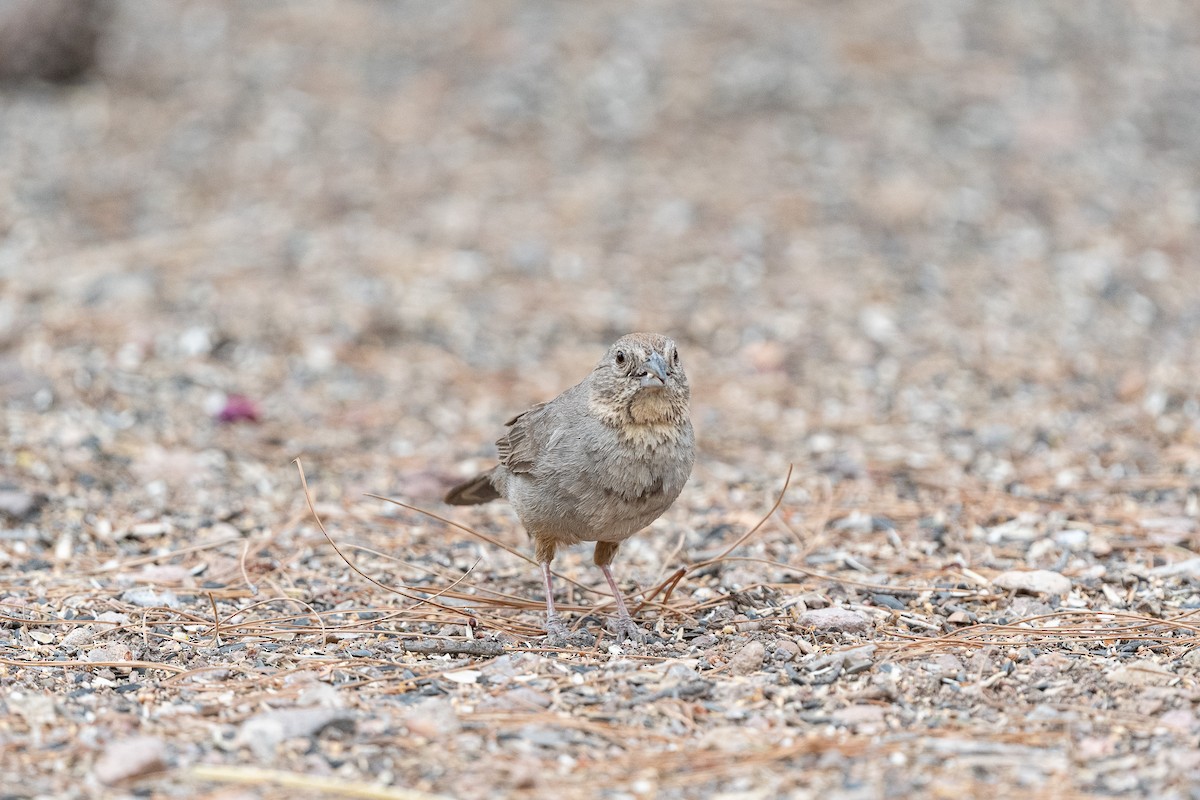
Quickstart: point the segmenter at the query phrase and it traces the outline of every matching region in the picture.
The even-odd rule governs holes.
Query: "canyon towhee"
[[[566,642],[568,630],[555,611],[550,566],[558,546],[595,541],[594,559],[611,587],[618,612],[616,630],[619,637],[641,640],[641,632],[632,620],[609,567],[621,543],[660,516],[675,500],[690,475],[695,455],[695,440],[688,412],[689,386],[674,341],[660,334],[634,333],[619,338],[585,379],[547,403],[538,404],[507,422],[508,432],[497,441],[500,464],[451,490],[444,501],[457,505],[479,504],[503,497],[510,502],[534,542],[536,559],[541,564],[546,587],[546,629],[552,642]]]

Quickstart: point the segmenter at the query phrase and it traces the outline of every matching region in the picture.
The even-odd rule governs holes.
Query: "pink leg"
[[[552,576],[549,562],[542,562],[542,567],[546,592],[546,630],[551,640],[565,640],[569,635],[567,628],[555,611],[553,596]]]
[[[642,632],[633,622],[608,564],[601,564],[601,569],[610,587],[617,607],[617,632],[619,639],[630,639],[640,642],[642,638]]]

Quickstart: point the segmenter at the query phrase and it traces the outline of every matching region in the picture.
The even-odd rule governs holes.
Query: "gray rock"
[[[869,620],[861,614],[842,607],[833,606],[828,608],[816,609],[811,609],[801,614],[797,622],[800,626],[822,632],[859,632],[867,630],[870,626]]]
[[[1010,591],[1018,591],[1034,594],[1057,595],[1065,595],[1071,591],[1071,580],[1059,573],[1046,570],[1012,570],[1000,574],[992,579],[993,586]]]
[[[858,704],[835,710],[830,716],[834,724],[857,729],[866,728],[874,730],[882,727],[886,710],[883,706],[866,704]]]
[[[135,655],[129,646],[118,642],[95,648],[88,652],[85,660],[92,663],[105,662],[119,662],[136,660]]]
[[[523,686],[506,691],[494,696],[488,697],[481,701],[478,706],[478,711],[497,712],[529,712],[538,711],[551,707],[553,700],[550,695],[532,688]]]
[[[84,625],[71,630],[63,636],[59,642],[60,647],[69,651],[75,651],[88,644],[95,638],[97,632],[93,626],[88,625]]]
[[[664,674],[665,678],[678,681],[693,680],[699,677],[699,674],[691,667],[683,663],[676,662],[668,666]]]
[[[801,648],[796,642],[789,639],[783,639],[777,642],[773,656],[776,661],[792,661],[798,658],[802,652]]]
[[[1089,539],[1089,533],[1081,529],[1067,529],[1057,532],[1054,536],[1054,541],[1061,547],[1066,550],[1073,552],[1079,552],[1086,549]]]
[[[288,739],[314,737],[331,726],[346,730],[353,730],[354,718],[348,710],[315,707],[311,708],[294,708],[268,711],[256,715],[243,722],[238,733],[238,742],[248,746],[261,759],[273,758],[278,745]]]
[[[577,735],[567,729],[545,725],[530,724],[521,727],[513,733],[513,738],[517,739],[539,748],[557,749],[570,745]]]
[[[140,736],[111,742],[105,749],[93,768],[93,774],[103,784],[112,785],[125,780],[161,770],[166,761],[166,745],[159,739],[147,736]]]
[[[461,730],[461,724],[457,713],[449,700],[441,697],[426,700],[413,707],[405,715],[403,720],[410,733],[432,741],[452,737]]]
[[[1163,565],[1149,570],[1149,574],[1154,577],[1178,577],[1182,576],[1193,577],[1200,576],[1200,557],[1187,559],[1170,564]]]
[[[1106,673],[1107,680],[1113,683],[1140,687],[1165,685],[1176,677],[1168,668],[1150,660],[1137,660],[1121,665]]]
[[[0,488],[0,515],[4,515],[17,520],[23,520],[31,516],[40,507],[42,498],[27,492],[16,489],[6,488]]]
[[[167,590],[158,591],[150,587],[138,587],[125,591],[121,596],[122,600],[141,607],[165,607],[174,609],[181,608],[182,604],[174,592]]]
[[[765,646],[760,641],[751,641],[729,660],[728,665],[731,672],[738,675],[744,675],[756,672],[762,669],[765,653]]]

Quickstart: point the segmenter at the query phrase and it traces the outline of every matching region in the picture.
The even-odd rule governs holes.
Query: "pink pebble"
[[[236,394],[229,394],[226,399],[224,406],[216,415],[216,419],[223,423],[231,423],[243,421],[258,422],[260,418],[259,410],[257,404],[247,397]]]

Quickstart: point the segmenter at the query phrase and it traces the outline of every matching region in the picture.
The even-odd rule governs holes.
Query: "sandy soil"
[[[1200,774],[1200,541],[1200,182],[1200,6],[1184,2],[698,2],[551,4],[532,2],[131,2],[117,2],[93,74],[71,85],[4,84],[0,106],[0,797],[605,797],[609,798],[1194,797]],[[700,449],[695,475],[673,510],[622,549],[617,571],[653,641],[553,652],[540,642],[541,584],[518,523],[504,505],[452,510],[438,500],[450,483],[487,464],[504,419],[580,379],[617,334],[645,328],[674,335],[689,368]],[[610,606],[602,578],[581,547],[556,562],[571,622],[600,635]],[[338,554],[308,510],[296,457]],[[474,529],[477,534],[366,494],[384,495]]]

